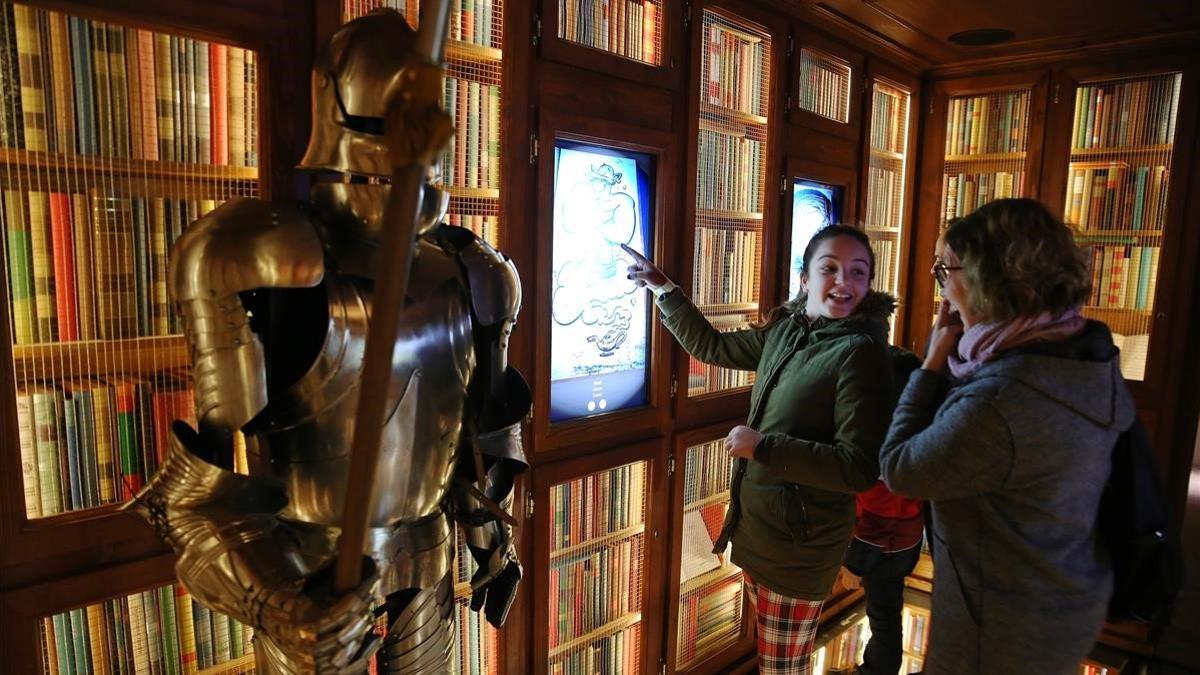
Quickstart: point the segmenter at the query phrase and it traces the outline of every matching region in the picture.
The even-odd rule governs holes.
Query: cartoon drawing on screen
[[[554,378],[611,372],[644,366],[645,327],[634,321],[634,316],[645,316],[644,297],[629,286],[623,272],[630,262],[620,247],[623,243],[640,250],[644,248],[636,184],[629,178],[636,175],[636,164],[629,159],[564,149],[559,152],[556,189],[552,315],[555,324],[552,365]]]
[[[808,243],[816,232],[834,223],[836,216],[831,188],[802,187],[798,182],[793,189],[792,231],[790,264],[789,297],[794,298],[801,289],[800,277],[804,251]]]

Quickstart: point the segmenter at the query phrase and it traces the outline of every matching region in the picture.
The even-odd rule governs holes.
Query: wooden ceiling
[[[996,59],[1016,59],[1036,53],[1060,53],[1103,44],[1145,44],[1166,41],[1200,44],[1200,0],[801,0],[806,14],[820,23],[850,30],[891,51],[904,53],[910,61],[932,68]],[[985,28],[1008,29],[1015,34],[1012,41],[988,47],[964,47],[947,42],[949,36],[961,31]]]

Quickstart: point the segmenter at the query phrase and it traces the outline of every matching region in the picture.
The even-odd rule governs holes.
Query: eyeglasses
[[[949,266],[944,263],[939,261],[934,264],[931,269],[932,274],[940,287],[944,287],[949,275],[949,272],[953,271],[962,270],[963,266]]]

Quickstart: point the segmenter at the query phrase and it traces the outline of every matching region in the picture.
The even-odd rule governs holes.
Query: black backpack
[[[1183,562],[1180,544],[1154,466],[1151,448],[1145,430],[1136,418],[1131,427],[1119,435],[1112,453],[1112,472],[1101,499],[1098,517],[1099,532],[1110,553],[1114,570],[1114,587],[1108,610],[1108,620],[1155,622],[1165,620],[1183,581]]]

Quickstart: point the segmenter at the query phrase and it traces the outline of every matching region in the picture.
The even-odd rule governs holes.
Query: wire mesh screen
[[[661,2],[652,0],[558,0],[558,37],[562,39],[652,65],[661,65],[663,7]]]
[[[1169,73],[1087,83],[1077,87],[1070,159],[1063,219],[1075,227],[1077,241],[1091,250],[1092,292],[1084,313],[1109,324],[1120,352],[1120,366],[1125,379],[1140,380],[1145,376],[1166,211],[1181,74]]]
[[[251,628],[195,602],[181,585],[168,585],[53,615],[42,619],[39,633],[43,659],[43,672],[47,675],[74,673],[190,673],[229,674],[254,672],[253,633]]]
[[[446,75],[443,86],[443,104],[455,124],[455,132],[439,159],[440,181],[450,193],[451,197],[447,218],[449,224],[470,229],[494,246],[499,246],[500,230],[501,114],[503,23],[503,0],[466,0],[452,4],[446,50]],[[343,0],[343,19],[350,20],[383,6],[398,10],[415,26],[420,4],[415,0]]]
[[[472,594],[470,583],[479,567],[467,546],[461,531],[455,528],[456,543],[455,608],[455,661],[458,675],[486,675],[500,670],[500,632],[488,622],[482,614],[470,610],[470,601]]]
[[[757,26],[736,22],[707,9],[703,16],[703,44],[700,74],[701,91],[697,141],[696,212],[692,299],[717,330],[743,329],[758,315],[763,251],[763,206],[765,198],[768,95],[770,78],[770,36]],[[719,368],[690,359],[687,393],[692,396],[747,386],[753,383],[753,373]]]
[[[179,318],[167,295],[167,252],[190,224],[232,197],[258,195],[257,70],[255,54],[241,48],[125,26],[5,2],[0,4],[0,213],[15,391],[27,518],[41,517],[128,500],[164,458],[169,419],[192,419],[194,412],[186,368],[189,361]]]
[[[967,215],[980,206],[999,198],[1025,196],[1025,166],[1029,129],[1030,88],[979,95],[951,97],[948,108],[940,226],[943,230],[949,220]],[[935,287],[934,311],[941,296]],[[932,264],[932,252],[928,258]]]
[[[677,668],[685,670],[736,643],[743,634],[743,574],[728,558],[728,551],[719,555],[712,552],[715,540],[719,536],[730,501],[729,486],[734,463],[726,454],[720,440],[687,448],[684,469],[683,515],[681,539],[680,591],[677,621]]]
[[[877,80],[873,82],[870,125],[870,145],[867,184],[867,199],[864,217],[865,225],[876,258],[876,268],[872,288],[900,297],[901,256],[903,240],[905,197],[905,179],[908,155],[911,92]],[[896,315],[889,318],[891,336],[894,340]]]
[[[645,562],[645,524],[647,493],[647,462],[639,461],[553,486],[550,492],[552,515],[548,588],[549,637],[548,672],[572,674],[592,673],[614,675],[641,672],[641,618]]]
[[[815,114],[842,123],[849,123],[850,91],[852,70],[849,63],[837,57],[812,48],[801,48],[800,57],[799,96],[799,108]]]

